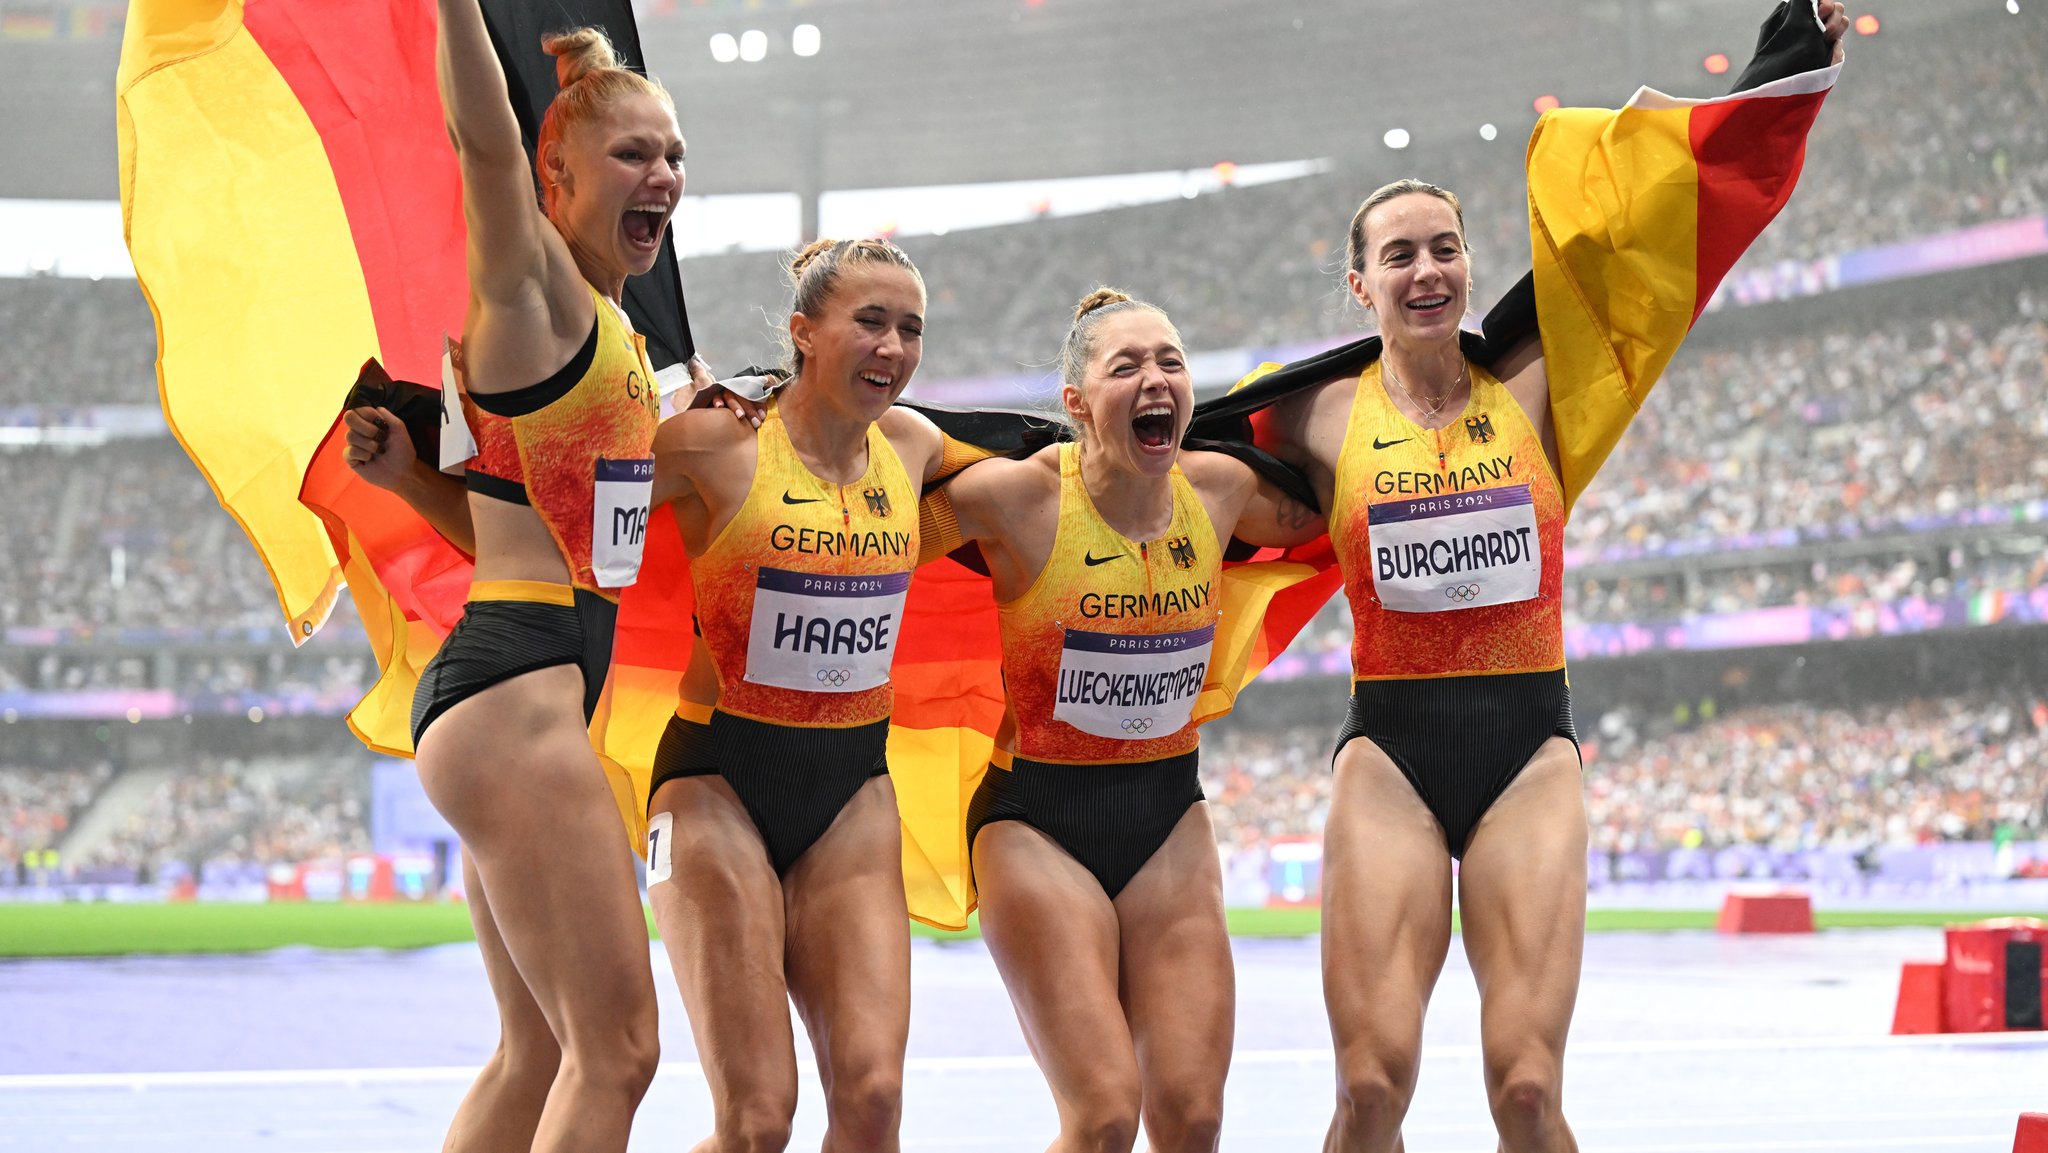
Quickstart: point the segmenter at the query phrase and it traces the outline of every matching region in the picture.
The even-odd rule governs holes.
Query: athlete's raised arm
[[[544,283],[546,254],[543,242],[544,219],[538,210],[533,179],[501,66],[493,50],[477,0],[440,0],[437,70],[446,127],[456,152],[461,175],[468,240],[467,260],[472,296],[493,303],[515,303],[537,291]]]

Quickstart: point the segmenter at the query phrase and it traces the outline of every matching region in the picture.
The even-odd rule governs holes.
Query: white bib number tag
[[[817,692],[856,692],[886,684],[910,579],[908,572],[861,575],[816,574],[764,568],[758,570],[745,673],[746,681],[769,686]]]
[[[647,864],[646,879],[649,886],[669,880],[672,874],[673,813],[663,811],[650,816],[648,824]]]
[[[1053,717],[1089,734],[1110,739],[1139,740],[1171,735],[1187,725],[1205,680],[1215,631],[1213,624],[1186,632],[1159,634],[1111,634],[1065,630]]]
[[[592,568],[597,585],[606,588],[618,588],[633,584],[639,571],[648,521],[654,474],[653,458],[616,460],[598,459],[595,472],[592,547]]]
[[[1530,488],[1527,484],[1372,504],[1368,525],[1375,592],[1386,609],[1404,612],[1438,612],[1531,600],[1539,594],[1542,568],[1539,538]]]
[[[440,394],[441,410],[441,432],[437,466],[443,473],[457,473],[477,452],[477,446],[460,401],[459,368],[460,345],[444,335],[444,353]]]

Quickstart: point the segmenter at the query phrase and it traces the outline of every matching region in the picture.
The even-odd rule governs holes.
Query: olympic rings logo
[[[1124,732],[1131,734],[1142,734],[1148,732],[1154,723],[1153,718],[1147,717],[1139,718],[1126,718],[1121,721],[1121,726]]]
[[[844,686],[851,678],[853,670],[844,668],[819,669],[816,674],[816,678],[823,684],[834,688]]]
[[[1450,586],[1445,589],[1446,598],[1467,602],[1473,601],[1481,592],[1481,585],[1477,583],[1470,583]]]

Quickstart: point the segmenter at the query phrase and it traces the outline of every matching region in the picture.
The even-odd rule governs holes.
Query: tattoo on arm
[[[1308,506],[1291,497],[1282,497],[1276,504],[1275,514],[1277,522],[1282,529],[1290,531],[1298,531],[1309,525],[1315,518],[1315,514]]]

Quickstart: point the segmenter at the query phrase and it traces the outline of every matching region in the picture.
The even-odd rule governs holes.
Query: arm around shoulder
[[[1227,524],[1217,524],[1221,534],[1258,547],[1290,547],[1311,541],[1328,531],[1323,516],[1239,459],[1222,452],[1199,451],[1183,454],[1182,469],[1211,508],[1227,513],[1234,511],[1236,516]]]

